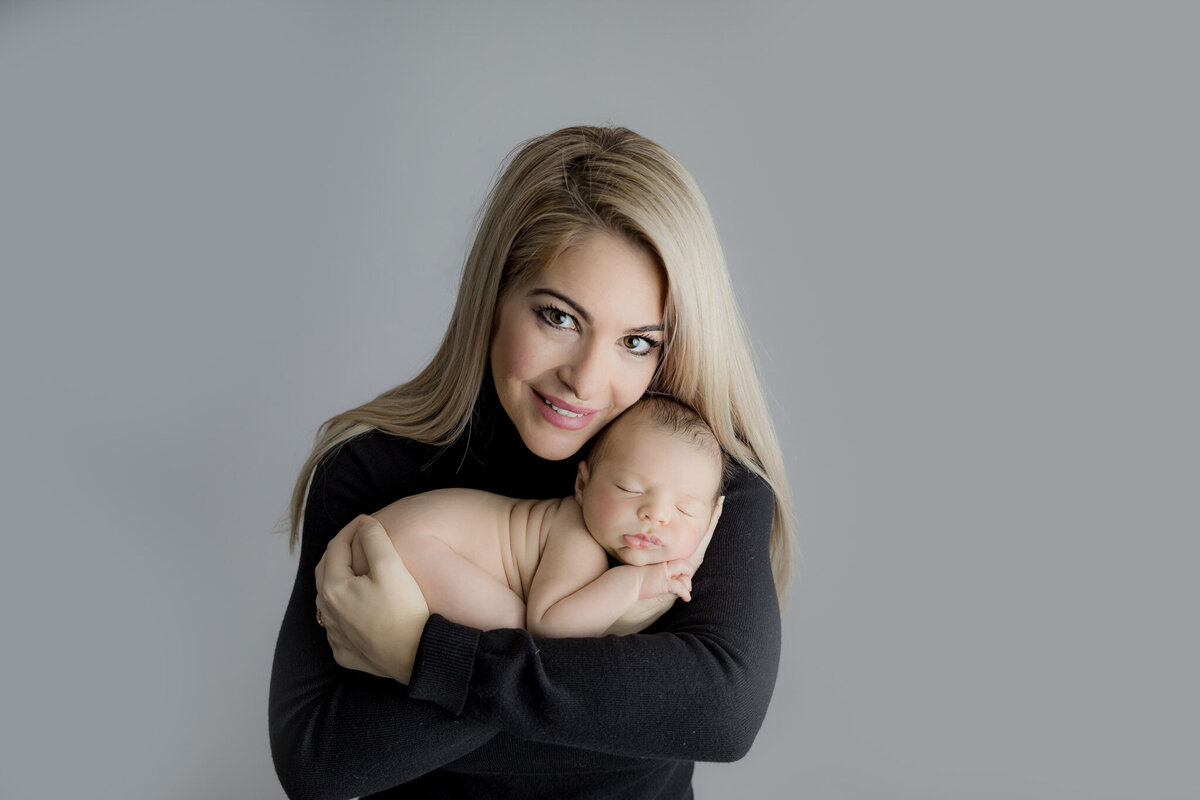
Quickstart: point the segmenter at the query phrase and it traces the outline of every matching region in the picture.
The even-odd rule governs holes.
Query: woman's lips
[[[555,426],[569,430],[578,430],[588,425],[591,417],[597,410],[571,405],[554,396],[544,395],[532,389],[538,410],[546,420]]]
[[[650,549],[663,546],[661,540],[649,535],[641,534],[628,534],[623,536],[623,538],[629,548],[640,549]]]

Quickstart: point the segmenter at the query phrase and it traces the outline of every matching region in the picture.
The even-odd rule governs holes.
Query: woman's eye
[[[551,327],[563,330],[575,330],[577,327],[573,316],[562,310],[553,306],[548,306],[538,309],[538,313],[545,322]]]
[[[658,343],[652,339],[638,335],[630,335],[624,337],[622,341],[623,346],[631,353],[637,355],[647,355],[658,346]]]

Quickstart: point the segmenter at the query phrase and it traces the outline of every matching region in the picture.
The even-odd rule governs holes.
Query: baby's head
[[[691,557],[709,529],[721,495],[725,458],[713,432],[693,409],[668,397],[652,396],[638,401],[597,435],[587,459],[579,465],[575,497],[581,507],[585,524],[593,537],[612,557],[635,566]]]

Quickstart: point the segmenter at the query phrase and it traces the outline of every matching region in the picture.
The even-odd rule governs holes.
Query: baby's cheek
[[[694,554],[702,538],[700,533],[694,530],[690,530],[686,535],[679,538],[674,548],[677,552],[672,555],[672,558],[688,558]]]

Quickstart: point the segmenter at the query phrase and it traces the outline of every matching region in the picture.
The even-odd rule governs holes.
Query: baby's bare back
[[[435,490],[401,499],[373,515],[384,527],[401,557],[423,591],[431,584],[444,584],[453,577],[456,591],[470,588],[472,582],[469,568],[456,569],[454,555],[505,585],[524,601],[545,545],[547,534],[561,500],[520,500],[477,490],[453,488]]]

